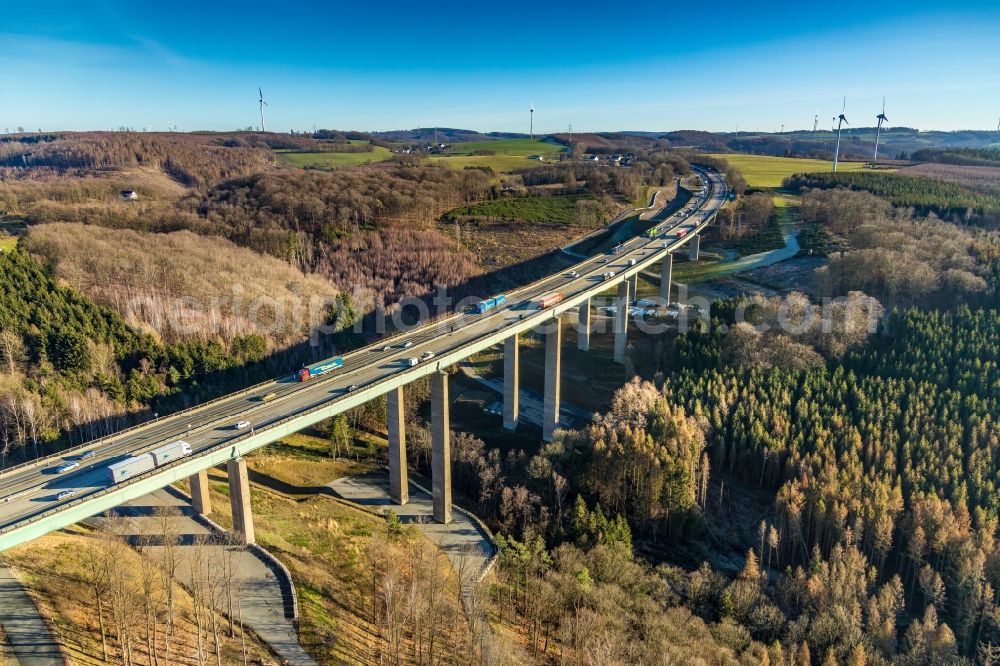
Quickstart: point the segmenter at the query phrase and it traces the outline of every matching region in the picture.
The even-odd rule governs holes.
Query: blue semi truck
[[[479,302],[474,307],[475,312],[480,314],[497,307],[506,301],[506,295],[500,294]]]
[[[312,378],[328,373],[343,365],[343,357],[337,357],[314,364],[306,366],[299,370],[298,377],[301,382],[305,382]]]

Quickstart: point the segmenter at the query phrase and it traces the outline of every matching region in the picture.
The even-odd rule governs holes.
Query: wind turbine
[[[533,139],[533,115],[534,111],[533,102],[532,102],[529,109],[530,116],[529,131],[529,139]]]
[[[846,94],[843,99],[842,112],[837,118],[838,122],[837,127],[837,139],[834,159],[833,164],[833,172],[837,171],[839,159],[839,153],[841,138],[841,133],[842,125],[848,122],[845,115],[846,107]]]
[[[260,87],[258,87],[259,93],[259,99],[261,122],[261,131],[265,132],[264,116],[263,107],[267,105],[267,102],[263,98],[262,91]]]
[[[814,116],[813,134],[817,131],[818,125],[818,109],[817,112]]]
[[[877,159],[879,142],[880,132],[882,125],[889,121],[885,114],[885,97],[883,96],[882,112],[876,116],[878,122],[877,125],[877,129],[873,160],[872,167],[877,166]]]

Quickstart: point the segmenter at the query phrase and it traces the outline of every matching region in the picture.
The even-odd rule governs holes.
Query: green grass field
[[[712,154],[711,157],[723,159],[740,171],[750,187],[776,188],[781,186],[783,179],[795,173],[830,171],[832,166],[830,162],[821,160],[765,156],[733,153],[734,154]],[[838,170],[849,171],[861,170],[864,166],[862,162],[840,162]]]
[[[528,159],[532,155],[541,155],[548,159],[554,160],[559,153],[565,150],[563,146],[538,140],[526,139],[504,139],[492,141],[464,142],[455,144],[450,147],[447,155],[433,156],[428,159],[433,163],[444,164],[453,168],[462,169],[469,167],[487,167],[498,173],[507,173],[518,169],[534,167],[546,163]],[[478,151],[492,151],[496,155],[473,155]]]
[[[384,161],[390,158],[392,153],[388,149],[376,146],[371,152],[346,153],[330,152],[301,152],[285,150],[275,150],[282,162],[298,167],[309,167],[325,169],[333,169],[346,166],[351,166]]]
[[[16,247],[18,238],[14,236],[8,236],[0,235],[0,251],[8,251],[12,250]]]
[[[448,155],[472,155],[478,151],[492,151],[498,155],[517,156],[525,157],[536,154],[545,155],[554,155],[565,150],[564,146],[535,139],[500,139],[496,140],[469,142],[464,142],[453,144],[448,148]]]
[[[452,168],[461,170],[467,167],[489,168],[498,173],[509,173],[518,169],[528,168],[539,165],[539,162],[520,156],[494,155],[496,156],[457,156],[453,157],[435,156],[428,158],[429,163],[441,164]]]

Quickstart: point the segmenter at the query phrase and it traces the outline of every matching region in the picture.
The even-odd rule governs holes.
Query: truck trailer
[[[181,458],[191,455],[192,451],[191,446],[186,442],[180,440],[158,447],[150,452],[136,455],[112,464],[107,467],[112,485],[127,480]]]
[[[473,306],[475,311],[480,314],[481,314],[491,309],[498,307],[506,301],[506,295],[501,294],[499,295],[493,296],[480,302]]]
[[[304,382],[315,377],[328,373],[343,365],[343,357],[337,357],[330,359],[311,365],[305,366],[298,371],[298,375],[299,381]]]
[[[543,309],[555,304],[563,300],[563,294],[559,292],[555,292],[542,297],[538,302],[538,308]]]
[[[125,480],[133,478],[143,473],[153,470],[156,466],[155,461],[151,453],[146,453],[140,455],[131,457],[108,466],[111,483],[115,484]]]

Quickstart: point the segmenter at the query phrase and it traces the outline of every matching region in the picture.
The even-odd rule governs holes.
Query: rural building
[[[121,192],[121,196],[124,200],[128,201],[137,200],[139,195],[133,190],[125,190]]]

